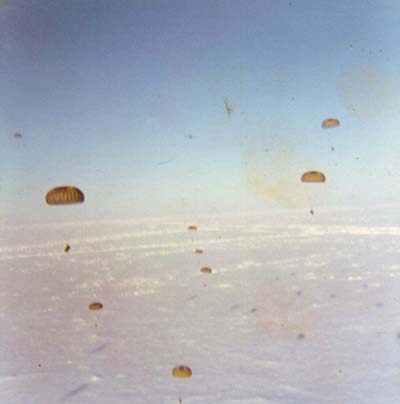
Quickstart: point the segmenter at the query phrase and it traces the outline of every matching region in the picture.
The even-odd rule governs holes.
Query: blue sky
[[[185,214],[192,218],[201,213],[283,208],[299,208],[396,203],[399,198],[398,119],[400,108],[398,68],[400,64],[400,5],[396,0],[322,1],[303,0],[225,1],[15,1],[0,6],[0,182],[2,219],[8,221],[23,220],[42,221]],[[55,208],[44,205],[44,195],[52,186],[77,185],[87,196],[83,206]],[[327,176],[326,184],[310,188],[299,182],[300,175],[311,168],[323,171]],[[321,130],[321,120],[336,116],[341,122],[339,129]],[[230,119],[225,110],[223,97],[227,97],[235,108]],[[11,138],[15,130],[24,134],[22,139]]]

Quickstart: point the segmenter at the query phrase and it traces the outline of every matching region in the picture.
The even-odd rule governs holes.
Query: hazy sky
[[[3,0],[0,4],[0,162],[1,216],[4,221],[24,220],[43,221],[83,218],[166,215],[183,213],[189,217],[202,213],[260,209],[317,207],[395,203],[400,199],[399,164],[400,60],[400,2],[396,0],[365,0],[163,1],[149,0],[111,1],[49,0],[31,1]],[[86,194],[86,204],[72,207],[49,207],[43,201],[48,189],[59,185],[76,185]],[[328,176],[325,184],[312,186],[300,183],[301,174],[307,170],[321,170]],[[340,128],[321,130],[321,120],[330,117],[341,119]],[[224,98],[234,107],[230,118],[225,109]],[[12,139],[15,131],[23,133],[23,139]]]

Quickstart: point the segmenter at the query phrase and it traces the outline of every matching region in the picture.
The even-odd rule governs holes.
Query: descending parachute
[[[303,174],[301,178],[301,181],[305,183],[325,183],[326,179],[325,175],[321,172],[317,171],[308,171]],[[315,198],[310,196],[310,191],[312,190],[306,189],[310,187],[306,186],[305,187],[305,191],[306,194],[309,201],[310,209],[310,214],[314,216],[314,210],[313,206],[315,202]]]
[[[17,139],[22,138],[22,134],[18,132],[14,132],[12,136],[13,136],[14,139]]]
[[[329,128],[338,127],[340,125],[340,121],[338,119],[334,118],[327,118],[329,119],[325,119],[322,123],[322,128],[326,128],[325,129]]]
[[[188,230],[193,231],[197,230],[197,226],[195,225],[189,225],[188,228]]]
[[[203,249],[197,248],[195,250],[196,255],[197,254],[202,254],[203,253]]]
[[[208,267],[204,267],[199,270],[203,273],[208,273],[208,274],[212,273],[212,269]]]
[[[181,365],[181,366],[176,367],[172,370],[172,374],[174,377],[181,378],[188,378],[192,376],[192,372],[190,368],[186,366]]]
[[[50,205],[69,204],[73,204],[80,203],[84,202],[84,195],[81,190],[75,187],[71,186],[62,186],[54,188],[47,192],[45,199],[46,203]]]
[[[325,176],[322,172],[316,171],[308,171],[303,174],[301,178],[301,181],[304,182],[319,183],[327,181]]]
[[[66,243],[64,246],[64,252],[67,253],[69,252],[70,248],[71,248],[69,244]]]
[[[89,307],[90,310],[95,311],[101,310],[103,308],[103,304],[99,302],[94,302],[90,304]]]

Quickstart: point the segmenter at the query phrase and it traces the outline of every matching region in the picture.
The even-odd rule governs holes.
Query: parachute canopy
[[[202,254],[203,253],[203,249],[197,248],[195,250],[196,255],[197,254]]]
[[[188,378],[192,376],[192,372],[190,368],[186,366],[181,365],[181,366],[176,367],[172,370],[172,374],[174,377],[181,378]]]
[[[188,228],[188,230],[194,231],[197,230],[197,226],[195,225],[189,225]]]
[[[68,252],[70,249],[71,248],[69,244],[66,243],[64,246],[64,252],[67,253],[68,253]]]
[[[322,128],[329,128],[338,127],[340,125],[340,121],[338,119],[334,118],[327,118],[329,119],[325,119],[322,123]]]
[[[84,195],[81,190],[75,187],[71,186],[62,186],[54,188],[47,192],[45,199],[46,203],[50,205],[69,204],[73,204],[80,203],[84,202]]]
[[[204,267],[199,270],[203,273],[212,273],[212,269],[208,267]]]
[[[14,139],[17,139],[22,138],[22,134],[18,132],[14,132],[12,136],[13,136]]]
[[[303,182],[316,182],[318,183],[327,181],[325,176],[322,172],[314,171],[309,171],[307,172],[306,172],[302,175],[301,180]]]
[[[94,302],[89,305],[89,309],[94,311],[101,310],[103,308],[103,304],[99,302]]]

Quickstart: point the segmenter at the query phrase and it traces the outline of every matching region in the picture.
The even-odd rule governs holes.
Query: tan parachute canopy
[[[202,254],[203,253],[203,249],[199,248],[196,248],[195,251],[196,254]]]
[[[67,253],[68,253],[68,252],[70,249],[71,248],[69,244],[66,243],[64,246],[64,252]]]
[[[316,171],[309,171],[307,172],[306,172],[302,175],[301,180],[303,182],[310,182],[315,183],[313,182],[319,183],[327,181],[325,176],[322,172]]]
[[[208,267],[204,267],[199,270],[203,273],[212,273],[212,269]]]
[[[197,230],[197,226],[195,225],[189,225],[188,228],[188,230],[193,231]]]
[[[181,366],[183,365],[176,367],[172,370],[172,374],[174,377],[181,378],[188,378],[192,376],[192,372],[190,368],[186,366]]]
[[[329,119],[325,119],[322,123],[322,128],[329,128],[338,127],[340,125],[340,121],[338,119],[334,118],[327,118]]]
[[[94,302],[89,305],[89,309],[94,311],[101,310],[103,308],[103,304],[99,302]]]
[[[50,205],[69,204],[73,204],[80,203],[84,202],[84,195],[81,190],[75,187],[71,186],[62,186],[54,188],[47,192],[45,199],[46,203]]]

